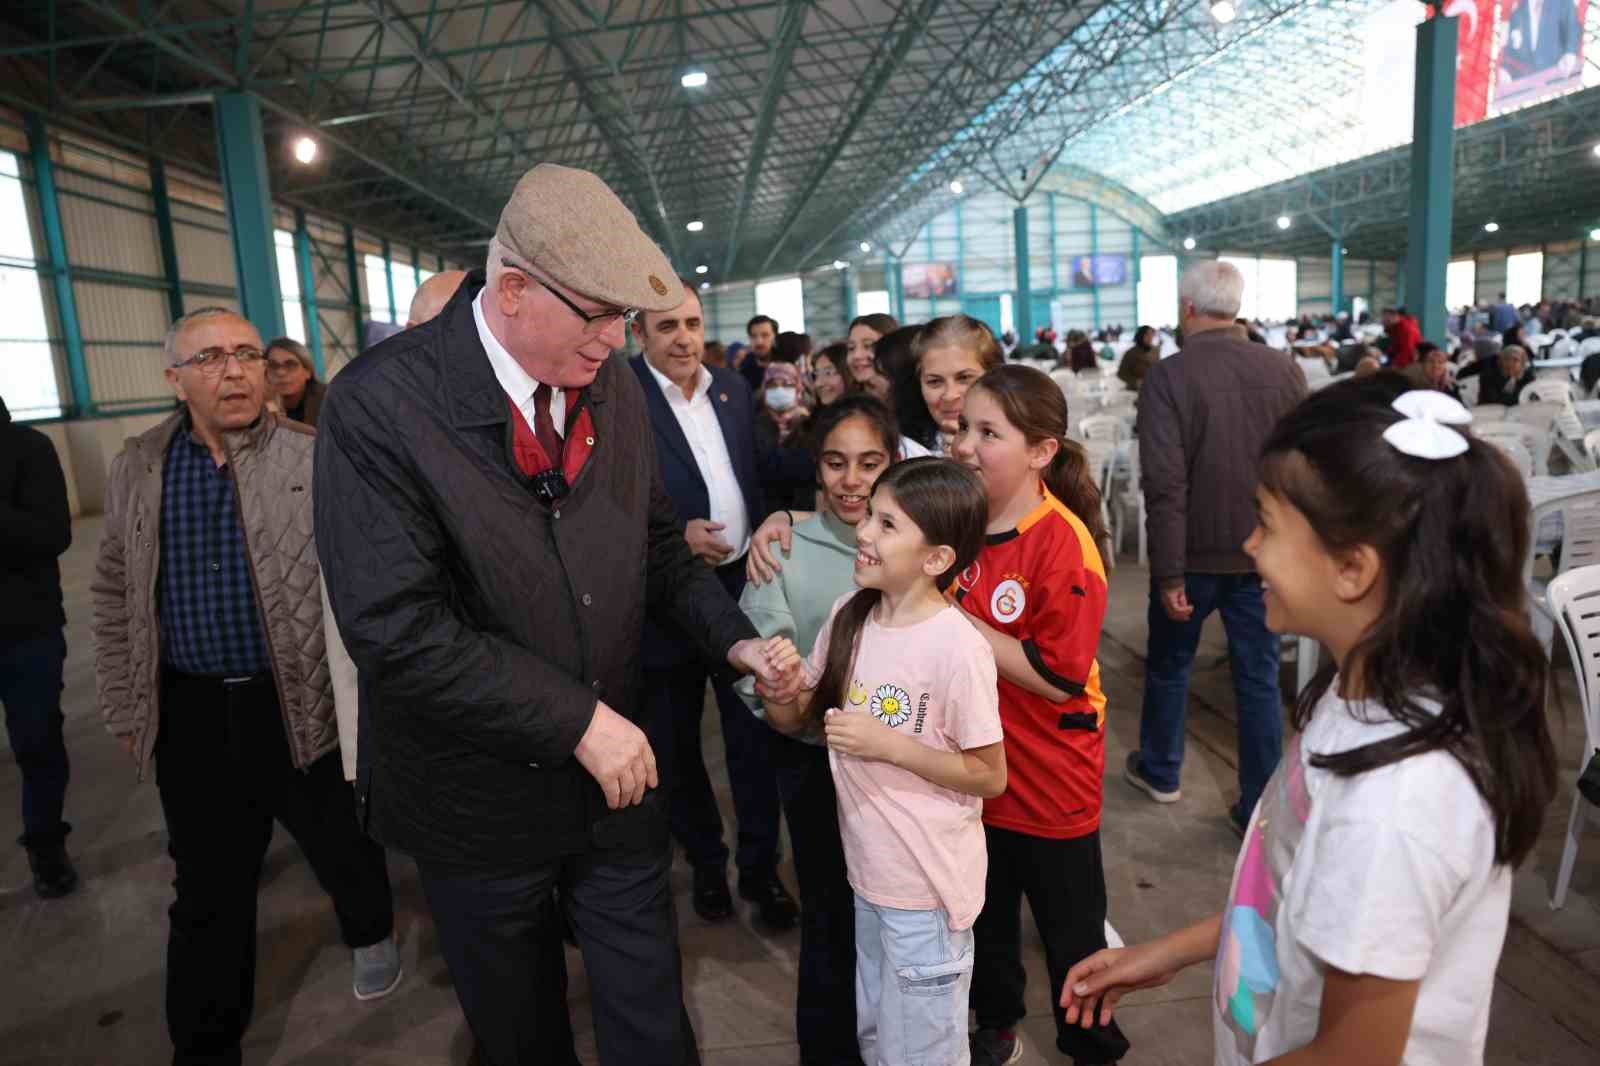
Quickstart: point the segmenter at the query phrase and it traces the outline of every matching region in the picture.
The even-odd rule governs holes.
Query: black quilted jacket
[[[423,861],[506,870],[594,849],[657,847],[667,834],[664,805],[655,791],[638,807],[609,812],[599,787],[571,755],[600,699],[643,727],[637,660],[646,611],[696,640],[706,661],[724,666],[733,642],[757,635],[709,569],[691,555],[662,486],[645,402],[637,379],[620,355],[604,366],[587,392],[597,443],[569,495],[552,507],[540,501],[510,456],[509,400],[496,381],[476,331],[471,304],[484,283],[481,271],[469,277],[438,319],[388,339],[352,363],[330,384],[319,424],[315,498],[318,553],[339,629],[360,672],[361,709],[358,787],[374,837]]]

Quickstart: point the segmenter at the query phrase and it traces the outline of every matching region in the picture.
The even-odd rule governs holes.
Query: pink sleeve
[[[802,666],[802,682],[804,689],[814,689],[819,684],[826,664],[829,644],[834,621],[841,602],[836,602],[827,620],[819,632],[810,654]]]
[[[973,632],[976,642],[956,650],[956,661],[953,665],[949,693],[951,739],[960,750],[971,750],[1001,742],[1003,734],[998,705],[997,670],[992,650],[985,639]]]

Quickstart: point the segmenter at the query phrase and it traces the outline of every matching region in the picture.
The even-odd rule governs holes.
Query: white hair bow
[[[1435,461],[1465,454],[1469,447],[1467,439],[1451,425],[1469,425],[1473,419],[1471,412],[1458,401],[1443,393],[1428,388],[1405,392],[1392,403],[1393,408],[1407,417],[1403,420],[1392,424],[1383,432],[1383,439],[1405,455]]]

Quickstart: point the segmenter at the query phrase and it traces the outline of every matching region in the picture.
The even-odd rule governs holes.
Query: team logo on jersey
[[[1026,605],[1026,595],[1023,583],[1015,578],[1008,578],[996,586],[992,595],[990,606],[992,614],[997,621],[1003,623],[1010,623],[1022,614]]]
[[[981,575],[981,567],[978,561],[974,560],[972,564],[963,570],[958,577],[958,584],[963,590],[970,592],[977,584]]]
[[[897,727],[909,719],[912,712],[911,701],[906,691],[892,684],[885,684],[878,687],[873,694],[869,703],[869,711],[880,720],[892,727]]]

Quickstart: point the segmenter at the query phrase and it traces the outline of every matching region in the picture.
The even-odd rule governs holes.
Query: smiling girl
[[[1069,1019],[1104,1026],[1124,992],[1163,984],[1187,965],[1213,959],[1214,1062],[1220,1066],[1253,1063],[1482,1064],[1494,977],[1508,922],[1513,868],[1530,855],[1557,778],[1553,747],[1542,710],[1548,662],[1530,628],[1522,571],[1529,547],[1529,504],[1523,480],[1503,454],[1464,430],[1472,415],[1436,391],[1405,391],[1399,375],[1383,374],[1318,391],[1281,420],[1264,447],[1257,492],[1258,526],[1244,544],[1263,580],[1268,629],[1310,636],[1330,649],[1333,660],[1302,693],[1291,718],[1298,731],[1253,811],[1222,913],[1141,946],[1100,952],[1072,968],[1060,997]]]
[[[982,487],[973,473],[945,460],[925,458],[898,463],[878,478],[866,517],[856,526],[855,582],[859,590],[838,600],[804,668],[767,699],[769,721],[788,732],[821,727],[828,745],[850,884],[855,894],[857,1033],[866,1063],[966,1063],[968,992],[973,962],[971,925],[982,907],[986,863],[980,798],[1000,795],[1006,783],[993,653],[942,594],[977,555],[982,542],[985,505]]]
[[[966,393],[953,457],[980,475],[989,509],[985,545],[976,562],[959,577],[955,597],[995,653],[1009,783],[1005,794],[984,803],[983,819],[990,860],[984,910],[975,924],[977,958],[971,1000],[979,1024],[971,1045],[974,1066],[1012,1063],[1022,1054],[1015,1026],[1025,1016],[1020,903],[1026,895],[1044,944],[1052,991],[1059,988],[1072,964],[1105,947],[1106,893],[1099,834],[1104,758],[1105,697],[1100,687],[1096,650],[1107,601],[1105,570],[1096,544],[1103,542],[1100,499],[1081,448],[1066,440],[1069,413],[1062,392],[1042,371],[1012,363],[987,372]],[[1057,1048],[1081,1064],[1114,1062],[1130,1045],[1115,1026],[1088,1031],[1069,1025],[1057,1008]]]
[[[895,388],[896,410],[904,432],[934,454],[945,455],[958,431],[963,399],[968,389],[988,370],[1003,363],[1003,355],[999,343],[985,324],[962,313],[938,318],[921,327],[912,345],[912,357]]]

